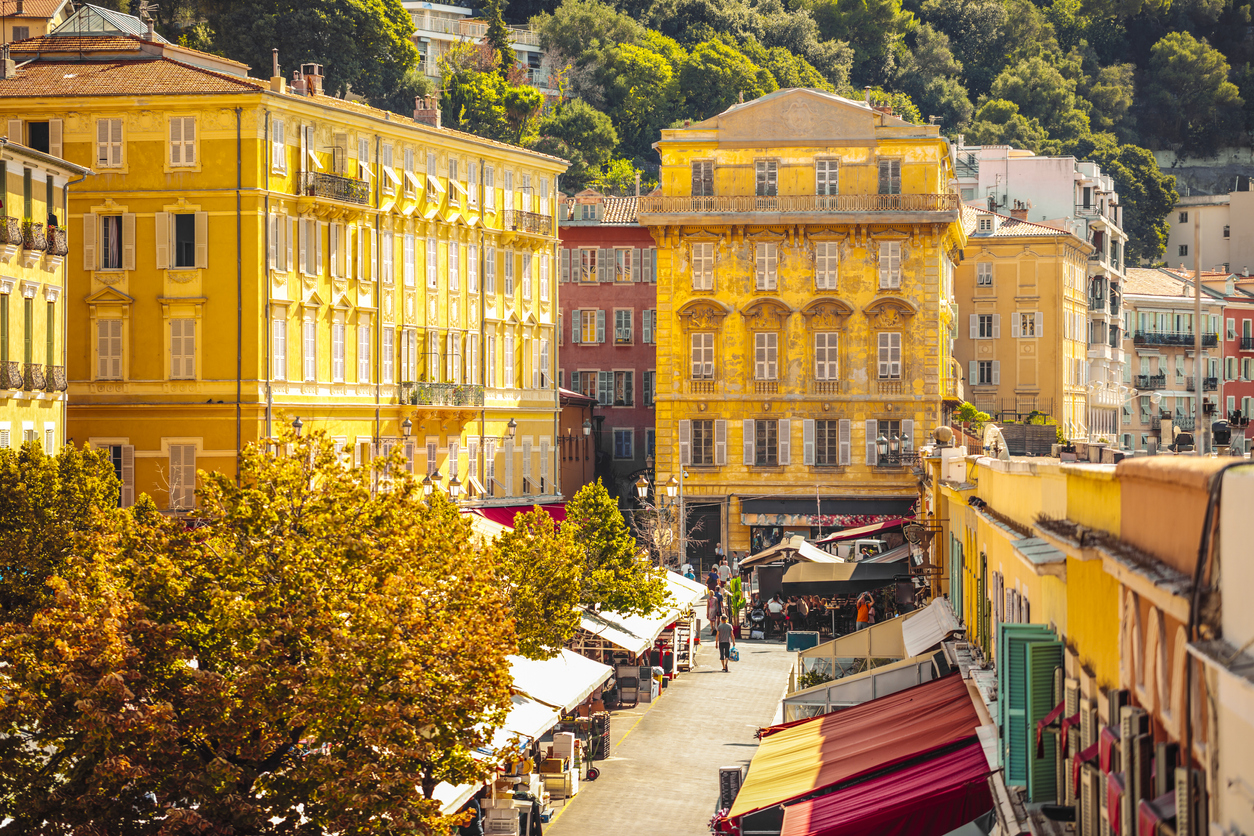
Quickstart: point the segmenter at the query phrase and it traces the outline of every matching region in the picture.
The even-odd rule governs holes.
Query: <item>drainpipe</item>
[[[237,371],[235,412],[236,434],[236,484],[240,483],[240,458],[242,447],[242,330],[243,313],[242,290],[242,108],[236,106],[235,111],[237,126],[237,175],[236,198],[236,228],[237,274],[236,292],[237,298]]]
[[[265,435],[267,439],[272,438],[272,330],[271,294],[268,257],[271,231],[269,223],[270,189],[270,173],[273,163],[273,154],[270,140],[271,114],[267,109],[265,113],[264,128],[264,139],[266,151],[264,206],[264,247],[266,267],[263,271],[265,278],[265,345],[264,349],[265,361],[265,393],[266,397],[265,416]]]
[[[382,342],[382,298],[384,283],[382,275],[381,246],[382,237],[381,220],[381,212],[375,212],[375,252],[371,254],[376,263],[374,273],[376,288],[375,296],[376,320],[375,403],[373,436],[375,449],[372,454],[379,449],[381,442],[381,380],[383,343]],[[381,138],[376,134],[375,168],[377,173],[374,178],[375,192],[375,209],[381,206]]]
[[[61,267],[61,277],[62,293],[64,297],[61,313],[62,329],[61,363],[67,378],[67,391],[63,393],[61,409],[62,417],[62,444],[66,443],[68,439],[68,306],[69,299],[68,286],[68,262],[63,261]],[[69,180],[62,186],[63,196],[63,211],[68,231],[69,209],[69,187],[82,182],[95,173],[88,169],[82,176],[75,180]],[[67,252],[66,259],[70,258]]]

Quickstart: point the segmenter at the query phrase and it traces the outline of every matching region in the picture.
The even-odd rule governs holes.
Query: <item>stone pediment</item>
[[[689,303],[679,310],[678,315],[687,330],[710,330],[718,328],[730,310],[717,301],[706,299],[698,299]]]
[[[803,309],[802,313],[811,322],[810,329],[821,328],[837,328],[843,325],[842,319],[852,314],[854,309],[852,305],[846,301],[837,297],[821,297],[814,300]]]
[[[792,311],[787,305],[777,299],[768,298],[756,301],[741,312],[749,329],[755,331],[776,331],[781,330]]]
[[[87,297],[86,302],[90,305],[130,305],[135,301],[134,298],[111,287],[107,287]]]
[[[720,142],[752,141],[755,145],[786,144],[805,144],[826,145],[845,142],[874,142],[878,115],[865,104],[820,91],[805,89],[786,89],[734,107],[696,126],[700,128],[717,128]],[[901,120],[891,119],[894,124],[905,125]]]
[[[864,313],[876,327],[883,328],[899,327],[904,324],[904,320],[917,314],[919,309],[907,299],[896,297],[880,297],[875,299],[863,308]]]

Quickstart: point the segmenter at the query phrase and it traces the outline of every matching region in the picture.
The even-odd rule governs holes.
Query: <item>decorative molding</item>
[[[199,271],[174,271],[172,270],[167,272],[167,278],[172,282],[179,284],[186,284],[192,282],[200,277]]]
[[[62,289],[56,285],[49,284],[44,286],[45,298],[47,301],[55,303],[58,299]]]
[[[746,322],[748,329],[754,331],[775,331],[782,330],[788,318],[793,311],[779,299],[765,298],[754,302],[741,312]]]
[[[41,283],[26,280],[22,280],[20,286],[21,297],[28,299],[34,299],[37,295]]]
[[[687,305],[678,312],[686,330],[713,330],[721,326],[723,319],[731,312],[719,303],[712,300],[695,300]]]
[[[844,300],[836,297],[822,297],[812,301],[802,310],[802,314],[809,320],[811,329],[820,328],[840,328],[844,326],[844,318],[850,316],[854,311],[853,306]]]

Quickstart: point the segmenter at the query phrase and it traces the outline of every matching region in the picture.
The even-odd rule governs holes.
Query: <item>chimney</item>
[[[19,15],[23,14],[24,8],[24,0],[16,0],[15,14]]]
[[[439,129],[441,126],[441,119],[438,100],[435,96],[429,97],[415,97],[414,121]]]
[[[7,79],[16,77],[16,64],[14,60],[10,58],[10,47],[6,43],[0,50],[0,79]]]
[[[306,84],[304,78],[299,70],[294,70],[291,84],[292,92],[297,95],[306,95]]]
[[[309,96],[317,96],[323,94],[323,80],[322,65],[314,63],[302,64],[300,72],[303,77],[305,84],[305,93]]]
[[[1028,221],[1028,210],[1026,206],[1016,205],[1010,212],[1011,217],[1017,220],[1024,221]]]
[[[270,79],[270,88],[273,92],[282,93],[286,93],[286,87],[285,80],[281,75],[277,48],[272,48],[272,75]]]
[[[1249,278],[1249,270],[1248,266],[1243,266],[1242,270],[1242,274],[1243,278]],[[6,50],[6,56],[7,54],[7,48]]]
[[[867,85],[864,89],[864,97],[865,103],[869,105],[871,102],[871,87]]]

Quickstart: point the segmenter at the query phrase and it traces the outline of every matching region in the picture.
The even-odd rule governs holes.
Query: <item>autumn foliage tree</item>
[[[6,662],[0,707],[0,814],[18,832],[227,833],[441,833],[448,828],[431,793],[438,781],[462,782],[482,773],[469,753],[485,741],[508,707],[513,631],[493,564],[476,551],[469,525],[449,502],[437,496],[428,505],[394,450],[384,489],[372,495],[369,479],[343,465],[332,443],[321,434],[308,438],[287,437],[284,454],[250,448],[241,461],[241,485],[219,474],[203,474],[196,527],[161,515],[146,496],[117,524],[83,538],[48,582],[53,596],[29,621],[0,627],[0,657]]]
[[[535,508],[531,511],[516,515],[513,529],[502,534],[493,542],[501,578],[509,597],[520,654],[528,658],[541,659],[555,656],[579,627],[579,602],[584,555],[573,539],[571,527],[559,526],[545,510]]]

